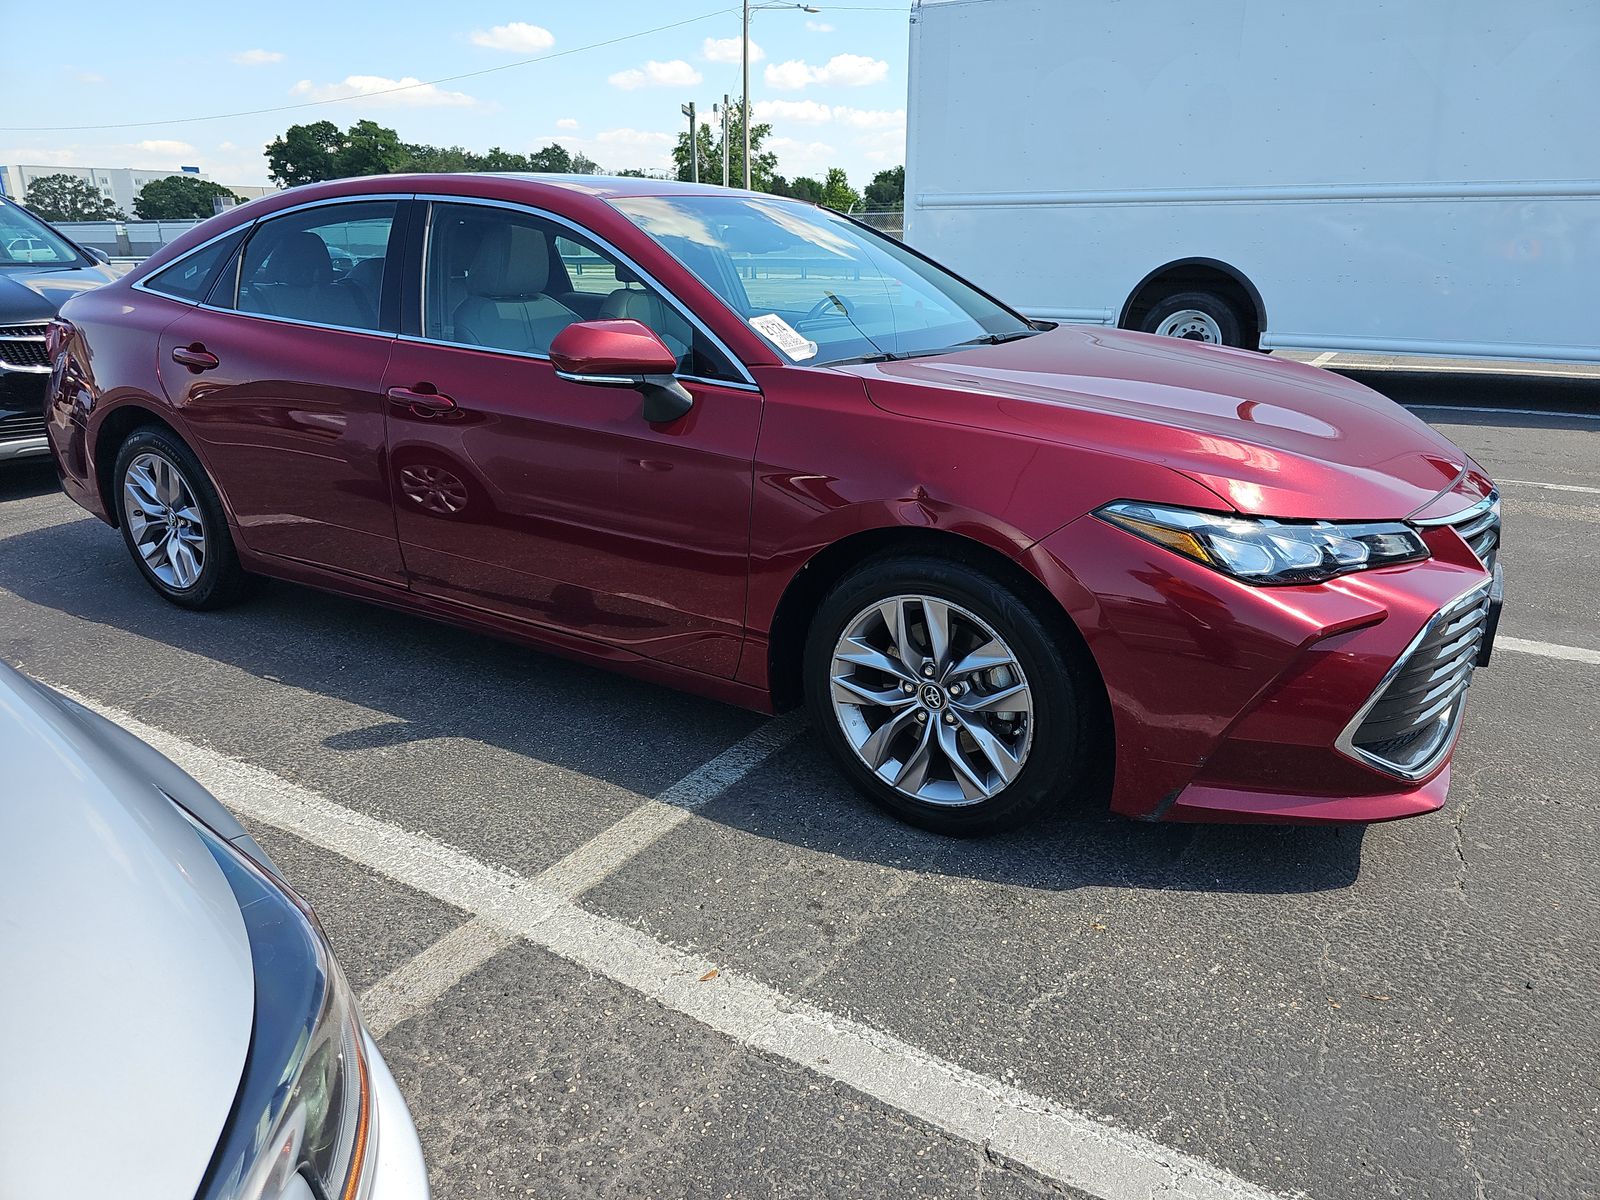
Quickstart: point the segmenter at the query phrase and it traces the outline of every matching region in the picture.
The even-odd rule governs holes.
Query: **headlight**
[[[233,1113],[201,1190],[201,1200],[354,1200],[362,1194],[363,1169],[373,1160],[371,1098],[361,1031],[352,995],[312,913],[302,901],[219,838],[201,832],[234,891],[247,929],[254,963],[256,1009],[250,1048]]]
[[[1251,584],[1290,584],[1318,582],[1371,567],[1422,560],[1430,553],[1418,532],[1403,522],[1289,522],[1233,516],[1134,501],[1116,501],[1097,510],[1097,517],[1214,569]]]

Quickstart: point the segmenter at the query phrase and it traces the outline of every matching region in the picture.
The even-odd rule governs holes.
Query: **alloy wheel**
[[[847,740],[859,758],[880,779],[911,799],[942,806],[968,806],[993,798],[1016,778],[1027,761],[1034,730],[1032,691],[1016,655],[992,627],[965,608],[929,595],[896,595],[863,609],[847,624],[834,649],[830,674],[831,705]]]
[[[450,516],[461,512],[468,503],[467,487],[457,475],[442,468],[425,464],[404,466],[399,475],[402,493],[424,510],[440,515]]]
[[[207,548],[205,521],[190,485],[172,462],[159,453],[143,452],[129,463],[123,481],[124,510],[132,540],[147,568],[160,582],[177,591],[194,587],[204,570]]]

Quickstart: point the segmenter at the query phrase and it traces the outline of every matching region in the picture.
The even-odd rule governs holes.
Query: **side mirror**
[[[110,261],[110,257],[106,252],[94,247],[86,247],[87,251],[92,258],[102,265],[109,265]]]
[[[643,416],[648,423],[657,424],[676,420],[690,410],[694,399],[674,377],[678,361],[658,335],[643,323],[629,319],[606,319],[573,323],[560,331],[551,343],[550,358],[558,376],[569,381],[600,386],[627,387],[641,391],[644,397]]]

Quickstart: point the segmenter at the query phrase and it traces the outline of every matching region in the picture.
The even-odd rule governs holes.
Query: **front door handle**
[[[220,366],[220,361],[216,355],[206,350],[202,344],[197,342],[186,347],[180,346],[173,349],[170,355],[173,361],[188,368],[194,375]]]
[[[429,417],[456,411],[457,405],[450,396],[439,393],[426,385],[419,385],[418,388],[394,387],[388,389],[386,394],[391,401],[407,407],[415,415]]]

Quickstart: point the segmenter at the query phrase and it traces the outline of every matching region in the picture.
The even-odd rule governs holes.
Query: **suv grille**
[[[46,323],[28,325],[0,326],[0,366],[45,372],[50,366],[45,341]]]
[[[43,414],[20,413],[0,416],[0,442],[27,439],[44,435],[46,431],[46,423]]]
[[[1393,667],[1382,684],[1340,739],[1340,748],[1391,773],[1407,779],[1419,779],[1434,768],[1448,748],[1460,718],[1463,701],[1477,658],[1490,606],[1490,583],[1486,581],[1439,611]]]

